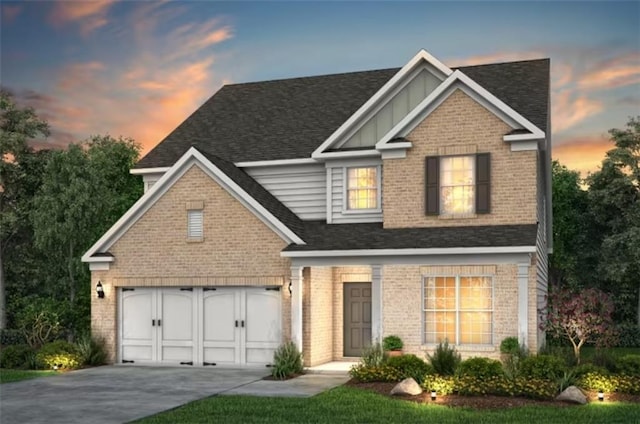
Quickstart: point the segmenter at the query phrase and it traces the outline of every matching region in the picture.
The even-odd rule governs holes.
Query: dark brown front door
[[[362,355],[363,348],[371,344],[371,283],[344,283],[344,357],[358,357]]]

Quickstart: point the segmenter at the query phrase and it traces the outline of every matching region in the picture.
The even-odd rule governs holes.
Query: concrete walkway
[[[286,381],[270,381],[261,379],[269,373],[264,369],[230,369],[104,366],[47,377],[0,385],[0,424],[42,423],[61,424],[83,423],[91,424],[124,423],[158,413],[196,400],[215,395],[296,396],[309,397],[348,381],[347,375],[320,375],[310,374]]]

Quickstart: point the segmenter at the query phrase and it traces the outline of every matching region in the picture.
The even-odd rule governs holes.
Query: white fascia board
[[[538,141],[536,140],[530,140],[528,141],[522,141],[512,142],[510,146],[510,150],[514,152],[519,151],[537,151],[538,149]]]
[[[408,142],[400,142],[388,143],[379,147],[377,145],[376,148],[378,150],[391,150],[408,149],[412,147],[412,143],[407,141]]]
[[[116,259],[115,258],[111,256],[93,256],[89,257],[85,260],[83,256],[83,262],[92,263],[107,263],[112,262]]]
[[[241,168],[254,167],[261,167],[291,165],[302,165],[318,163],[318,161],[312,158],[298,158],[296,159],[268,160],[260,161],[252,161],[238,162],[234,163],[234,165]]]
[[[368,150],[341,151],[335,152],[326,152],[317,158],[321,160],[334,159],[362,158],[371,157],[380,157],[380,151],[373,149]]]
[[[171,167],[158,167],[154,168],[149,168],[131,169],[129,172],[134,175],[141,175],[159,173],[165,173],[171,169]]]
[[[203,169],[216,177],[216,182],[223,183],[223,187],[244,204],[255,214],[274,229],[286,242],[298,244],[305,244],[303,240],[287,227],[260,204],[196,149],[192,146],[176,163],[171,169],[167,172],[97,241],[82,257],[82,262],[98,262],[92,256],[102,249],[107,249],[117,241],[123,233],[163,195],[189,168],[192,163],[199,163]]]
[[[478,96],[478,99],[488,103],[484,106],[491,106],[493,113],[498,112],[501,119],[519,126],[529,131],[530,134],[507,135],[504,139],[508,141],[536,140],[545,138],[545,133],[532,123],[499,99],[486,90],[459,70],[456,70],[439,86],[384,136],[380,140],[375,147],[380,151],[395,143],[388,143],[393,139],[399,136],[405,136],[412,130],[429,114],[450,95],[454,92],[454,84],[460,84],[460,88],[467,94],[473,93]]]
[[[423,48],[367,101],[324,142],[312,153],[312,158],[319,159],[327,155],[324,151],[329,148],[355,124],[360,119],[371,109],[385,96],[394,89],[396,85],[415,69],[419,65],[424,62],[431,65],[447,78],[453,71],[424,50]]]
[[[536,246],[516,246],[514,247],[481,247],[459,248],[419,248],[397,249],[370,249],[348,250],[307,251],[281,251],[281,257],[298,258],[327,257],[351,257],[374,256],[405,256],[428,255],[454,255],[477,254],[527,253],[536,253]]]

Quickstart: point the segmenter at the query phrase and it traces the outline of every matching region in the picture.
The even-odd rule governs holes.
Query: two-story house
[[[423,356],[445,338],[466,356],[498,356],[500,341],[513,335],[534,352],[544,342],[537,311],[544,304],[547,287],[547,254],[551,240],[549,68],[548,59],[450,68],[422,50],[402,68],[229,85],[224,86],[153,149],[130,171],[143,177],[146,193],[82,258],[90,265],[93,287],[103,291],[92,299],[92,332],[106,340],[112,362],[201,365],[263,365],[271,362],[274,349],[289,338],[300,346],[307,366],[359,356],[363,346],[392,333],[403,338],[405,351]]]

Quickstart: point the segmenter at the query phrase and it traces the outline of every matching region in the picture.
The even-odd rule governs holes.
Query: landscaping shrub
[[[571,386],[575,385],[578,380],[578,376],[576,374],[574,370],[565,370],[561,376],[556,380],[556,383],[558,388],[558,392],[562,392],[567,388]]]
[[[350,369],[349,373],[351,377],[361,382],[396,382],[400,381],[404,378],[398,369],[388,365],[372,366],[367,366],[363,364],[358,364]]]
[[[303,372],[303,365],[302,354],[298,349],[295,343],[289,341],[279,346],[274,353],[274,363],[271,370],[273,378],[280,379],[285,379]]]
[[[419,385],[423,382],[427,374],[433,373],[433,368],[423,360],[412,354],[408,354],[389,358],[388,357],[386,365],[397,370],[400,377],[400,379],[413,378]]]
[[[83,365],[92,366],[97,366],[104,365],[106,362],[107,356],[104,339],[100,338],[93,338],[87,335],[85,335],[79,339],[76,345]]]
[[[520,365],[520,376],[527,378],[542,379],[549,380],[553,382],[562,377],[566,367],[564,362],[562,359],[555,356],[547,355],[534,355],[523,359]]]
[[[53,369],[55,366],[58,369],[76,369],[82,364],[82,360],[76,346],[63,340],[59,340],[44,345],[36,354],[36,359],[39,366],[48,369]]]
[[[605,368],[589,363],[585,363],[577,366],[572,369],[572,370],[578,379],[583,376],[589,373],[597,373],[605,375],[609,375],[609,371]]]
[[[50,299],[41,299],[39,298],[26,304],[24,308],[17,316],[17,323],[20,330],[23,334],[26,341],[31,347],[36,349],[53,340],[59,335],[62,330],[62,326],[60,322],[60,317],[57,311],[58,309],[56,302]]]
[[[383,349],[386,351],[391,351],[402,350],[403,346],[403,342],[402,342],[401,338],[395,335],[390,335],[383,338]]]
[[[634,354],[629,354],[618,358],[616,363],[618,372],[622,374],[625,374],[633,376],[640,376],[640,355]]]
[[[28,344],[18,344],[4,347],[0,353],[0,368],[17,369],[30,369],[33,362],[34,351]]]
[[[516,355],[520,353],[521,349],[519,342],[517,337],[508,337],[503,339],[500,345],[500,352],[503,354]]]
[[[427,375],[421,386],[426,390],[429,391],[435,390],[438,395],[446,395],[453,394],[456,389],[456,381],[453,376]]]
[[[482,357],[474,357],[462,361],[459,366],[457,371],[459,376],[468,376],[483,379],[491,377],[503,375],[502,365],[499,361]]]
[[[367,367],[380,367],[385,363],[387,359],[387,355],[384,350],[380,343],[375,343],[363,349],[363,354],[361,358],[361,362]]]
[[[446,395],[457,393],[464,395],[474,395],[479,396],[486,395],[509,396],[518,396],[539,399],[553,399],[557,393],[557,389],[556,385],[553,381],[520,377],[511,380],[503,376],[495,376],[484,379],[470,376],[464,376],[454,377],[448,376],[428,375],[422,385],[425,390],[436,390],[438,395]]]
[[[5,346],[25,344],[26,342],[24,335],[21,330],[15,329],[2,329],[0,332],[0,345]]]
[[[617,359],[611,351],[607,349],[596,349],[594,355],[592,359],[592,363],[597,366],[606,368],[609,372],[616,373],[617,371]]]
[[[435,372],[440,375],[454,375],[461,361],[461,357],[454,347],[450,346],[447,340],[439,344],[434,351],[433,355],[426,354],[428,359]]]
[[[640,325],[633,323],[624,323],[620,324],[616,327],[617,339],[617,347],[640,347]]]

